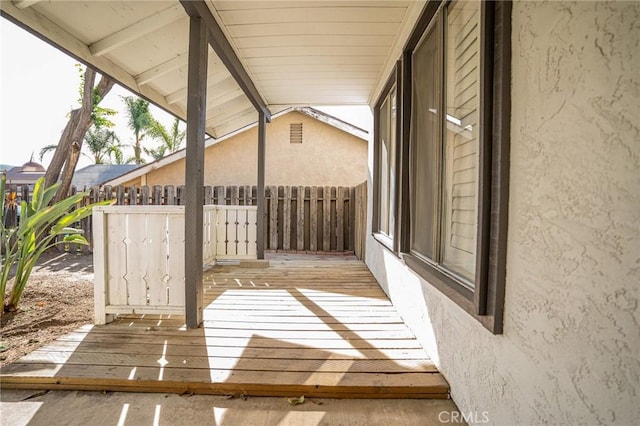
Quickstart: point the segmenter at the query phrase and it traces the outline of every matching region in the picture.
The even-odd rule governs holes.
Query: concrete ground
[[[457,409],[452,400],[356,400],[315,398],[293,407],[285,397],[266,398],[262,397],[235,398],[231,399],[221,396],[127,393],[120,392],[56,391],[14,390],[1,390],[0,395],[0,422],[1,426],[42,425],[50,426],[65,425],[186,425],[349,425],[419,425],[424,426],[457,423]]]

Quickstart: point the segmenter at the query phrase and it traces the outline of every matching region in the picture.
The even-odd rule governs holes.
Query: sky
[[[0,164],[19,166],[30,160],[33,153],[33,160],[47,167],[52,156],[52,151],[41,160],[39,154],[42,147],[49,145],[56,145],[67,122],[67,116],[70,110],[77,107],[79,75],[76,65],[78,61],[3,18],[0,18]],[[124,106],[121,97],[133,94],[117,84],[99,105],[120,111],[112,120],[116,125],[114,129],[123,144],[132,144],[132,132],[128,129]],[[366,130],[371,128],[371,114],[367,106],[353,107],[318,107],[324,111]],[[152,105],[151,109],[153,116],[168,128],[174,120],[171,115]],[[82,155],[77,168],[92,164],[89,158]],[[131,156],[132,152],[129,148],[125,157]]]

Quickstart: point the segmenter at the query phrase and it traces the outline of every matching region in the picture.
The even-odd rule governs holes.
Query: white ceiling
[[[273,114],[290,106],[369,104],[390,73],[408,34],[414,25],[425,2],[395,0],[387,1],[207,1],[207,6],[222,29],[267,106]],[[179,1],[129,1],[1,0],[0,8],[3,15],[119,81],[123,85],[179,117],[186,118],[187,52],[188,48],[188,16]],[[207,133],[218,137],[257,121],[257,112],[211,48],[209,48],[207,111]]]

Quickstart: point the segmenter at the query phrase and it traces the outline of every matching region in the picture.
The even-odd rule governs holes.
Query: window
[[[453,1],[439,3],[429,2],[403,53],[403,101],[409,117],[402,130],[403,160],[402,170],[407,170],[408,180],[403,186],[402,200],[407,209],[400,217],[399,229],[405,229],[401,246],[406,264],[474,316],[495,333],[501,333],[506,249],[506,223],[508,184],[508,165],[510,65],[510,2]]]
[[[396,172],[398,127],[397,123],[398,109],[396,76],[395,72],[388,82],[383,93],[374,110],[376,134],[375,149],[375,157],[377,174],[375,180],[375,224],[374,231],[381,242],[393,250],[393,242],[395,233],[396,203]]]
[[[302,123],[291,123],[290,126],[290,143],[296,143],[301,144],[303,141],[303,127]]]
[[[474,287],[477,223],[478,149],[480,56],[479,52],[480,2],[454,2],[440,13],[413,52],[412,119],[410,176],[413,183],[411,195],[411,253],[443,267],[460,278],[470,287]]]

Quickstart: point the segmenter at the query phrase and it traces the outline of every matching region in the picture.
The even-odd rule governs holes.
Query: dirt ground
[[[5,365],[42,346],[62,335],[93,321],[93,267],[91,254],[79,254],[63,253],[53,248],[42,255],[32,273],[19,305],[19,311],[4,314],[1,321],[0,334],[0,365]]]

